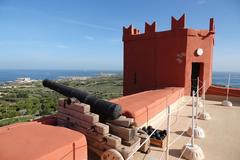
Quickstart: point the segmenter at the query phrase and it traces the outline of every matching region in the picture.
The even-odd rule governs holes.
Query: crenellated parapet
[[[141,33],[139,29],[135,28],[131,25],[130,25],[127,27],[123,27],[123,40],[131,39],[137,36],[144,37],[146,36],[144,35],[149,36],[150,34],[150,36],[155,33],[156,33],[157,28],[156,26],[156,22],[154,22],[151,24],[150,24],[146,22],[145,25],[145,33]]]
[[[140,34],[140,31],[136,28],[134,28],[131,24],[130,26],[126,28],[127,27],[123,27],[123,35],[126,36],[136,35]]]
[[[145,22],[145,34],[150,34],[155,33],[157,29],[156,22],[151,23],[153,24],[147,24],[149,23]]]
[[[183,14],[178,20],[174,17],[171,17],[171,28],[172,30],[179,29],[184,29],[185,27],[185,14]]]
[[[135,28],[131,25],[130,25],[127,27],[123,27],[123,40],[132,40],[141,39],[158,38],[166,36],[176,36],[176,34],[180,36],[196,36],[205,37],[215,33],[214,19],[212,17],[210,20],[209,25],[209,29],[207,30],[198,30],[194,29],[186,28],[186,17],[184,13],[179,19],[175,18],[176,17],[171,17],[171,29],[167,31],[163,31],[159,32],[157,30],[157,25],[155,21],[151,24],[152,23],[145,22],[145,32],[142,33],[138,30],[140,29]]]

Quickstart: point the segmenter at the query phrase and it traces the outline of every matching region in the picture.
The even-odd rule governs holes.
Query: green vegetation
[[[42,86],[41,81],[38,81],[31,84],[19,84],[13,87],[6,88],[0,85],[0,126],[1,126],[21,121],[28,121],[37,117],[45,115],[52,114],[56,112],[57,100],[61,97],[65,97],[56,92]],[[122,96],[122,76],[115,76],[97,77],[91,78],[84,80],[58,80],[58,83],[68,86],[83,90],[99,98],[107,100]]]
[[[20,122],[25,122],[30,121],[35,117],[31,115],[27,115],[25,116],[19,116],[11,118],[8,118],[0,120],[0,126],[8,125],[13,123]]]

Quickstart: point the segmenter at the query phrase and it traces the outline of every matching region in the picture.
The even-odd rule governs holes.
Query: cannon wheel
[[[124,160],[124,158],[122,156],[117,150],[113,149],[110,149],[106,151],[101,155],[101,160]]]

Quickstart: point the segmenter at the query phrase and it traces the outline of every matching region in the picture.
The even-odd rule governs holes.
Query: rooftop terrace
[[[200,120],[197,121],[198,126],[204,129],[206,136],[204,139],[195,139],[195,143],[201,147],[204,153],[206,160],[234,160],[239,159],[240,155],[240,150],[239,146],[240,142],[240,128],[238,123],[240,120],[240,102],[233,102],[234,107],[226,107],[222,106],[220,101],[205,100],[205,110],[211,115],[212,119],[208,121]],[[184,145],[190,141],[190,137],[185,132],[188,128],[190,124],[191,120],[191,105],[190,103],[177,112],[173,113],[171,117],[171,125],[170,144],[177,137],[183,133],[182,137],[177,140],[170,148],[169,153],[169,160],[184,159],[179,157],[181,156],[181,150]],[[163,149],[156,147],[151,146],[150,151],[147,155],[140,153],[135,154],[134,159],[139,160],[155,160],[160,159],[163,153]],[[166,119],[165,122],[161,125],[160,129],[166,128]]]

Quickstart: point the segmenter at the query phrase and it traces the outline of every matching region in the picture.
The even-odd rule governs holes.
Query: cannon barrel
[[[56,82],[45,79],[42,83],[43,83],[43,86],[47,87],[65,96],[70,98],[73,97],[79,100],[80,102],[85,103],[90,105],[90,111],[99,115],[101,120],[113,120],[118,118],[121,114],[121,107],[117,104],[107,101],[99,99],[94,96],[90,95],[86,92],[73,88],[65,86]]]

